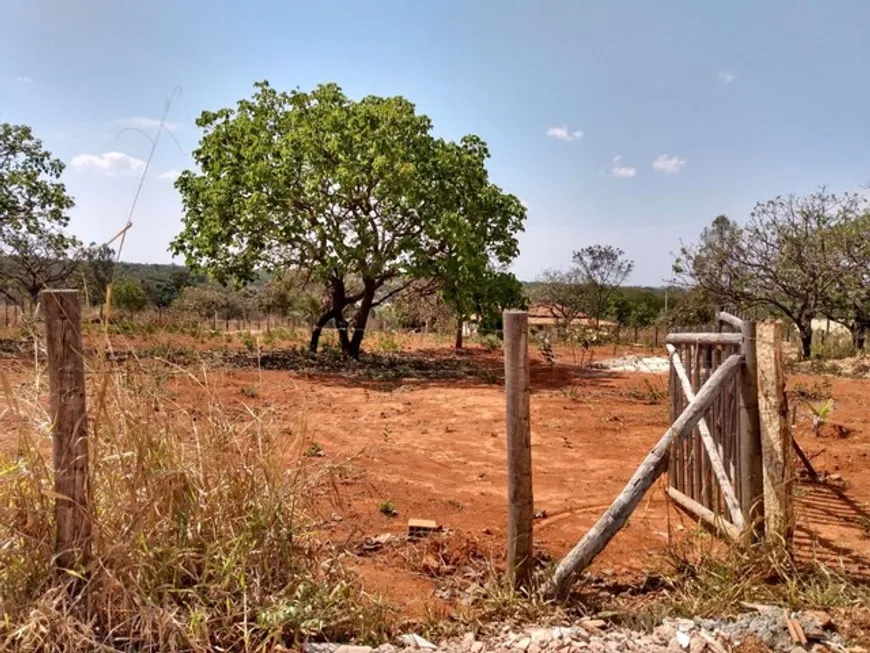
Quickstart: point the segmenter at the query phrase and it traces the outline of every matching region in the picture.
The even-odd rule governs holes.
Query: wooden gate
[[[756,384],[755,323],[720,311],[717,315],[717,325],[706,332],[671,333],[665,338],[670,361],[669,395],[671,421],[675,420],[685,409],[704,384],[729,356],[737,354],[744,358],[740,370],[717,395],[695,428],[671,443],[668,467],[670,497],[681,507],[712,526],[729,539],[736,540],[751,532],[746,526],[756,524],[763,513],[762,460]]]

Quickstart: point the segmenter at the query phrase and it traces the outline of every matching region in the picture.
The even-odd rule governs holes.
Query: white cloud
[[[181,173],[178,170],[172,169],[166,171],[159,174],[158,177],[160,179],[173,181],[177,179]]]
[[[733,72],[729,71],[721,71],[718,76],[719,80],[727,84],[729,84],[735,80],[737,76]]]
[[[628,179],[636,176],[636,168],[622,165],[622,157],[618,155],[613,158],[613,166],[611,170],[611,175],[614,177]]]
[[[686,164],[686,159],[680,159],[676,156],[668,156],[667,154],[663,154],[656,157],[652,164],[653,169],[669,176],[678,174]]]
[[[112,151],[101,155],[83,154],[75,156],[71,162],[72,167],[79,169],[109,176],[134,175],[142,172],[145,167],[145,162],[141,160],[122,153]]]
[[[546,133],[549,136],[565,142],[571,142],[582,138],[583,134],[582,130],[576,130],[572,132],[569,132],[567,126],[562,126],[550,127]]]
[[[15,77],[15,81],[19,83],[25,84],[29,84],[34,82],[35,80],[33,78],[26,76],[22,76],[20,75]]]
[[[114,123],[122,126],[145,130],[155,130],[159,127],[161,123],[160,119],[140,116],[132,116],[115,120]],[[176,122],[168,121],[163,124],[164,128],[170,131],[177,131],[182,128],[182,124]]]

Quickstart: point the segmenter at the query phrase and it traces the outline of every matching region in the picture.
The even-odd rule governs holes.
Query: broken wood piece
[[[414,519],[410,519],[408,523],[408,535],[409,539],[417,539],[424,537],[441,530],[440,528],[434,520]]]
[[[740,541],[743,532],[735,526],[721,517],[676,489],[668,486],[667,491],[668,496],[680,507],[694,517],[698,518],[732,543],[736,543]]]
[[[789,617],[787,610],[783,610],[783,614],[788,631],[794,643],[802,645],[806,645],[808,641],[803,629],[798,621]]]

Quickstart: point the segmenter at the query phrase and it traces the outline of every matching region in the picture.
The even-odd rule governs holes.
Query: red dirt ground
[[[303,437],[321,446],[324,462],[345,463],[332,510],[336,515],[333,538],[353,542],[384,533],[404,534],[408,518],[433,519],[450,531],[456,547],[473,547],[500,559],[506,527],[506,462],[501,354],[475,349],[462,355],[491,368],[495,379],[472,378],[389,382],[250,369],[220,369],[209,372],[210,385],[225,404],[275,410],[289,438]],[[549,366],[533,351],[531,408],[535,510],[547,514],[536,521],[535,544],[555,559],[565,553],[600,516],[669,424],[666,402],[649,403],[644,377],[664,393],[668,389],[665,377],[586,370],[582,377],[572,364]],[[798,424],[798,438],[819,471],[841,476],[824,485],[801,484],[798,488],[796,540],[798,555],[846,563],[850,571],[870,577],[870,511],[870,471],[866,462],[870,451],[870,380],[835,379],[830,380],[837,403],[832,420],[852,430],[845,438],[830,426],[818,437],[812,434],[806,408]],[[670,533],[690,532],[695,524],[667,505],[661,482],[651,490],[629,522],[595,563],[596,571],[638,577],[659,563]],[[436,581],[412,564],[398,564],[396,556],[383,553],[358,558],[357,564],[368,590],[386,597],[410,617],[447,608],[432,599]],[[200,389],[177,374],[169,387],[181,404],[200,402]],[[383,516],[378,507],[390,500],[399,512],[396,517]],[[613,355],[612,348],[598,348],[595,361]],[[819,377],[794,377],[790,382],[814,383]],[[403,341],[403,349],[420,348]],[[442,349],[434,356],[453,356]]]

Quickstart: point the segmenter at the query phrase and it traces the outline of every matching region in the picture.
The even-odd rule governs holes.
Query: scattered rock
[[[516,642],[513,646],[517,649],[522,651],[526,651],[529,647],[531,643],[531,639],[528,637],[523,637]]]
[[[580,622],[581,627],[587,630],[596,631],[600,631],[607,626],[607,622],[599,619],[585,619]]]
[[[798,620],[802,627],[808,639],[815,640],[819,640],[823,639],[827,631],[833,630],[834,626],[833,621],[830,615],[823,611],[805,611],[799,615]]]
[[[681,649],[689,649],[692,639],[692,637],[681,629],[676,632],[675,638],[678,644]]]
[[[471,653],[480,653],[483,651],[484,647],[485,646],[483,642],[479,641],[475,641],[471,647]]]
[[[692,637],[689,645],[689,649],[690,653],[702,653],[707,647],[707,643],[704,639],[699,636]]]
[[[303,653],[333,653],[338,649],[340,645],[331,643],[305,643],[303,646]]]
[[[434,644],[416,634],[406,634],[399,637],[399,641],[406,646],[413,648],[432,650],[436,650],[437,648]]]

